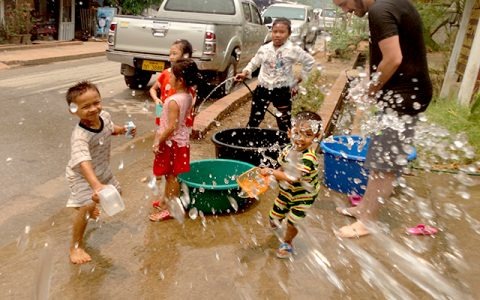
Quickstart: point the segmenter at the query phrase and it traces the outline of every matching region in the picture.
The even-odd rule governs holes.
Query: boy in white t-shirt
[[[70,186],[71,193],[66,206],[75,208],[77,212],[73,220],[72,239],[69,255],[72,263],[81,264],[91,261],[90,255],[86,252],[83,239],[88,219],[96,219],[99,215],[97,204],[99,200],[97,193],[108,184],[112,184],[120,191],[120,185],[113,175],[110,166],[111,135],[126,134],[127,129],[123,126],[116,125],[112,122],[110,114],[102,110],[101,97],[98,89],[94,84],[87,81],[83,81],[69,88],[66,97],[70,112],[78,117],[80,121],[73,130],[71,138],[71,157],[66,168],[66,176]],[[132,128],[130,133],[133,137],[136,133],[136,129]]]

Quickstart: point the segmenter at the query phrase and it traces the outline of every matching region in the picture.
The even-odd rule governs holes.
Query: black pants
[[[253,93],[252,105],[249,119],[247,127],[258,127],[263,120],[268,107],[271,102],[277,111],[275,114],[278,128],[282,131],[287,131],[291,126],[291,110],[292,106],[291,101],[291,92],[290,87],[283,87],[270,90],[260,86],[257,86]]]

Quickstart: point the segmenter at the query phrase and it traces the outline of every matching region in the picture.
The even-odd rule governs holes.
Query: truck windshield
[[[168,0],[164,7],[165,11],[178,11],[182,12],[203,13],[212,14],[235,15],[235,8],[233,0],[197,0],[193,1],[179,0]]]
[[[336,11],[333,9],[324,9],[321,14],[322,18],[323,17],[335,18],[336,16]]]
[[[305,18],[305,11],[303,8],[283,7],[276,7],[272,6],[268,8],[267,9],[262,16],[266,17],[267,16],[272,18],[273,19],[280,17],[284,17],[291,20],[304,20]]]

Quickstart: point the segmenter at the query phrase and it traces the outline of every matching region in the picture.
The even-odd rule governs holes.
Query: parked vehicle
[[[284,17],[290,20],[292,24],[292,33],[290,37],[290,40],[295,43],[306,49],[307,45],[314,45],[317,35],[317,26],[314,15],[313,8],[310,6],[298,4],[291,4],[277,3],[269,6],[263,13],[263,17],[271,17],[273,22],[277,17]],[[266,24],[269,29],[271,29],[272,23]]]
[[[332,28],[341,21],[341,16],[340,18],[337,14],[337,10],[333,8],[325,8],[320,12],[319,23],[318,28],[322,31],[327,31]]]
[[[178,39],[186,39],[193,45],[193,57],[206,82],[213,84],[217,84],[236,74],[237,70],[246,65],[255,54],[258,48],[269,40],[268,30],[264,25],[258,9],[253,0],[210,0],[196,1],[174,0],[164,0],[158,10],[151,10],[146,16],[117,16],[113,18],[109,31],[107,57],[110,61],[121,62],[121,73],[124,77],[127,85],[133,89],[145,89],[153,73],[160,72],[165,68],[169,67],[168,55],[171,44]],[[223,93],[229,93],[234,85],[232,80],[223,86]]]

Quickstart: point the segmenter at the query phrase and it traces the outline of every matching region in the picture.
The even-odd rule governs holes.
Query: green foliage
[[[367,20],[364,18],[359,18],[355,17],[350,20],[343,20],[342,22],[336,23],[335,27],[330,31],[331,36],[331,40],[328,44],[328,51],[333,51],[337,57],[346,58],[350,56],[356,49],[359,42],[363,40],[368,40],[368,31]]]
[[[300,85],[299,92],[295,97],[292,104],[292,116],[296,115],[298,112],[307,110],[310,111],[317,112],[322,104],[325,96],[322,91],[326,81],[319,70],[313,70],[310,74],[306,82],[302,82]]]
[[[479,93],[475,95],[473,99],[473,103],[470,109],[470,111],[469,120],[473,122],[473,121],[477,121],[480,120],[480,93]]]
[[[0,24],[0,44],[5,42],[7,38],[7,34],[5,28],[6,27],[2,24]]]
[[[467,137],[470,144],[475,150],[477,157],[480,152],[480,123],[478,117],[474,117],[473,114],[478,114],[479,107],[478,95],[477,100],[471,110],[469,107],[460,105],[457,101],[450,99],[436,99],[430,104],[426,112],[429,122],[440,125],[445,128],[451,133],[455,134],[460,133],[464,133]]]
[[[32,9],[30,3],[23,3],[19,2],[14,6],[10,5],[10,4],[6,6],[5,15],[5,28],[7,35],[12,36],[10,35],[27,34],[32,30],[32,20],[31,11]]]
[[[153,5],[157,6],[157,7],[164,1],[162,0],[115,0],[111,1],[113,5],[121,8],[121,12],[122,14],[131,15],[139,15],[146,9]]]
[[[449,48],[449,45],[440,45],[433,39],[433,35],[442,27],[448,26],[452,25],[450,20],[460,11],[451,11],[451,7],[455,7],[459,10],[461,10],[463,6],[462,0],[450,1],[427,1],[426,2],[416,1],[415,5],[422,19],[423,25],[423,35],[427,49],[433,51],[437,51],[444,47]],[[452,1],[457,4],[452,5]]]

